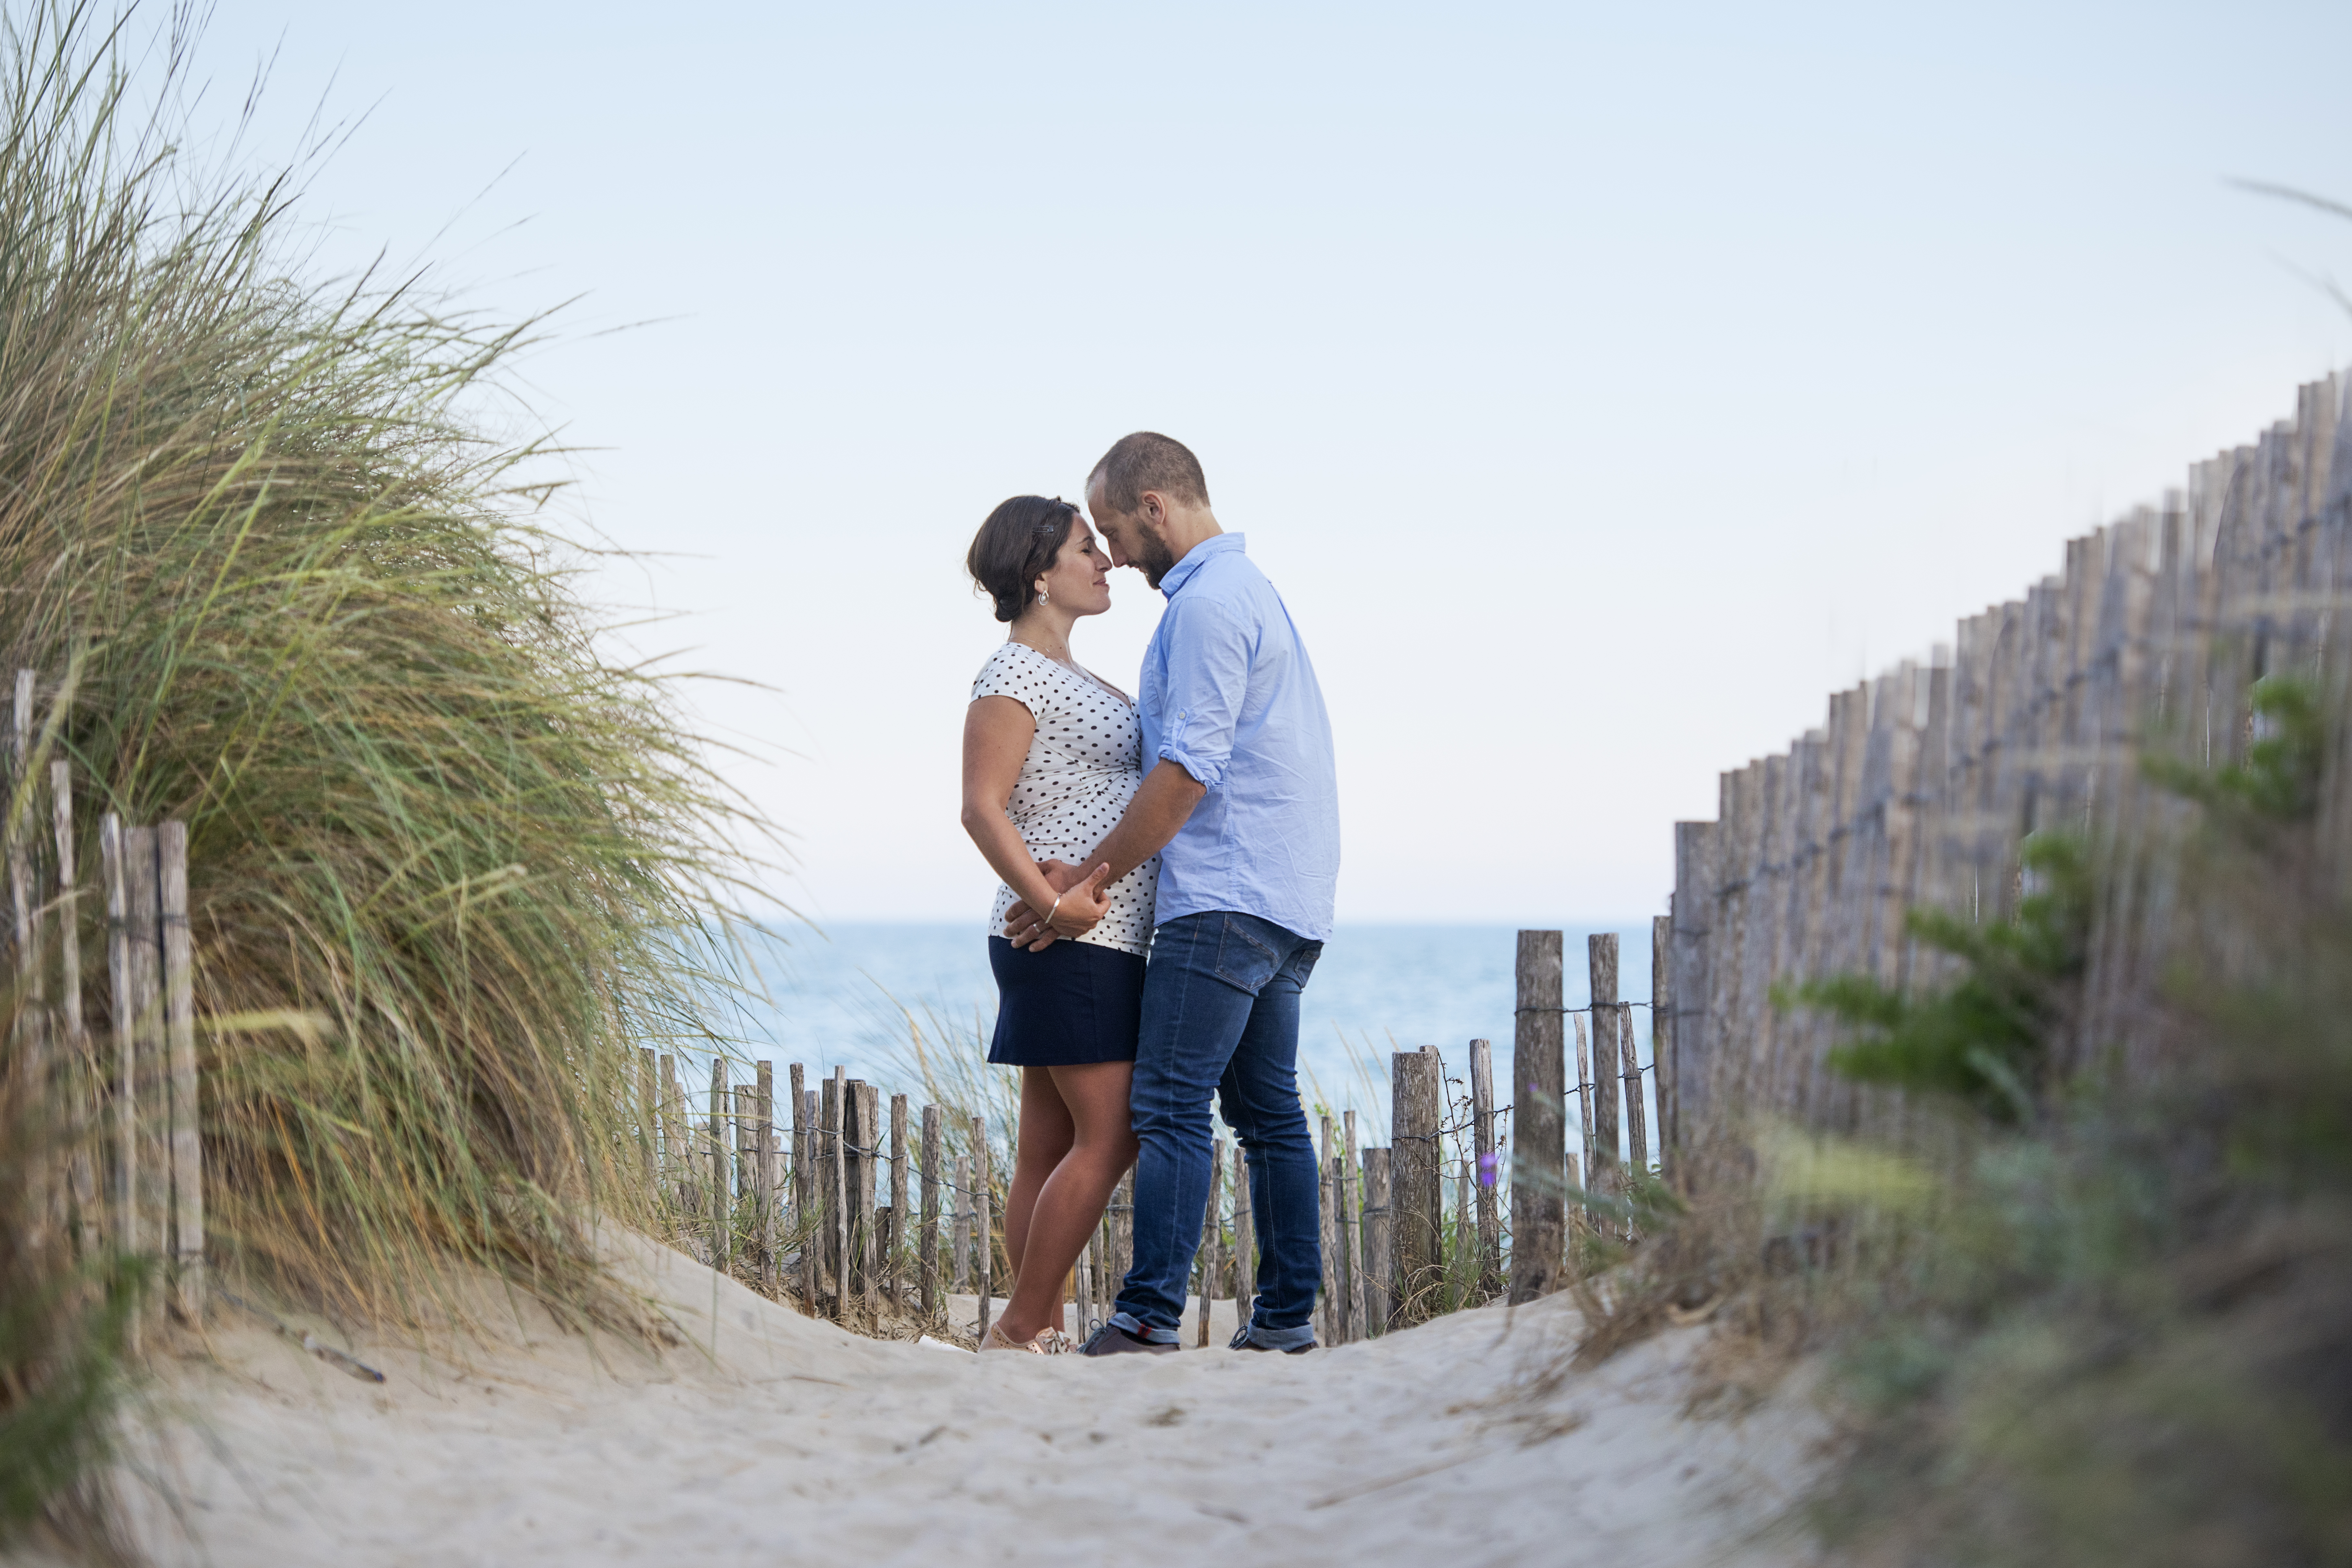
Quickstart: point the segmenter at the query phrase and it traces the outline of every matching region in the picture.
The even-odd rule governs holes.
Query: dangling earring
[[[1040,588],[1036,595],[1036,600],[1039,605],[1044,605],[1049,603],[1049,595],[1045,589]]]

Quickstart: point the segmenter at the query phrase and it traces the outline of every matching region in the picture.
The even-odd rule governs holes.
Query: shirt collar
[[[1185,583],[1210,556],[1229,551],[1245,552],[1245,534],[1238,532],[1224,532],[1211,537],[1193,547],[1164,574],[1160,586],[1165,597],[1171,600]]]

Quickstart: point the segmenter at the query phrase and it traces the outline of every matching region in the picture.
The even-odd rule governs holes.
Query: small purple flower
[[[1480,1187],[1494,1187],[1496,1184],[1496,1156],[1493,1152],[1478,1154],[1477,1161],[1478,1171],[1477,1181]]]

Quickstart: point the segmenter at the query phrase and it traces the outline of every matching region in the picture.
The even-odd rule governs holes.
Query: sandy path
[[[1308,1564],[1346,1561],[1643,1564],[1784,1562],[1780,1552],[1738,1544],[1796,1484],[1812,1423],[1794,1403],[1736,1425],[1678,1418],[1679,1370],[1699,1331],[1675,1332],[1543,1394],[1528,1384],[1559,1356],[1571,1320],[1561,1299],[1517,1313],[1468,1312],[1374,1342],[1294,1358],[1214,1351],[1102,1361],[990,1355],[862,1340],[767,1301],[674,1253],[629,1240],[629,1264],[699,1349],[661,1358],[558,1332],[535,1312],[457,1365],[380,1343],[352,1348],[388,1373],[383,1386],[352,1380],[262,1328],[232,1327],[214,1338],[215,1360],[182,1362],[166,1384],[179,1408],[140,1459],[179,1497],[184,1531],[152,1489],[136,1507],[139,1533],[163,1563],[373,1564],[961,1563]]]

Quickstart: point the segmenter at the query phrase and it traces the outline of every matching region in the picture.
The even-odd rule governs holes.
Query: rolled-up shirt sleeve
[[[1169,644],[1171,654],[1162,711],[1167,715],[1157,758],[1176,763],[1206,789],[1216,790],[1223,782],[1232,758],[1237,727],[1246,696],[1253,647],[1253,627],[1221,602],[1204,598],[1198,601],[1179,597],[1167,613],[1177,619]]]

